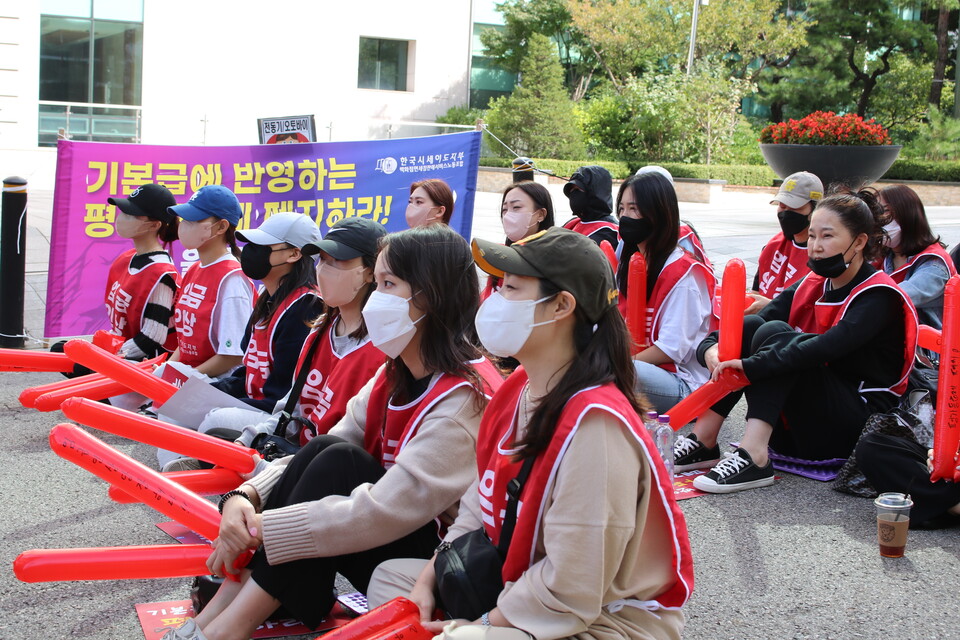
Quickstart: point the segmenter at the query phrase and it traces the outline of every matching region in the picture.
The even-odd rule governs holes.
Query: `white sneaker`
[[[168,631],[162,636],[161,640],[207,640],[202,632],[195,622],[193,618],[189,618],[183,625],[178,628],[168,628]]]
[[[164,473],[180,471],[192,471],[201,469],[200,461],[192,458],[177,458],[166,463],[161,470]]]

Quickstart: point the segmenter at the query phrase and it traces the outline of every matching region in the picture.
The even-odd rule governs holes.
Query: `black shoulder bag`
[[[460,618],[474,620],[495,607],[499,596],[503,589],[502,568],[516,524],[519,497],[536,457],[529,457],[523,464],[518,474],[508,485],[508,503],[498,546],[494,546],[483,527],[465,534],[451,542],[444,542],[438,547],[435,560],[435,570],[439,605],[450,618]]]
[[[280,415],[277,426],[273,434],[263,433],[257,435],[251,445],[268,461],[295,454],[300,448],[299,433],[305,429],[313,429],[314,425],[309,421],[303,418],[293,416],[292,414],[310,370],[310,366],[320,343],[324,338],[323,333],[318,333],[310,347]],[[287,436],[287,428],[291,421],[299,423],[301,427],[295,435],[297,441],[293,442]]]

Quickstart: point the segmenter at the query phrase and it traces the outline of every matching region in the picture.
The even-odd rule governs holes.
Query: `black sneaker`
[[[712,493],[730,493],[744,490],[772,485],[774,481],[774,470],[770,462],[764,467],[760,467],[755,464],[747,451],[742,448],[738,448],[732,453],[727,454],[722,461],[706,474],[694,479],[693,486],[702,491]]]
[[[719,445],[709,448],[699,441],[695,435],[692,433],[686,436],[679,437],[674,444],[674,472],[678,473],[700,469],[710,469],[720,461],[720,450]]]

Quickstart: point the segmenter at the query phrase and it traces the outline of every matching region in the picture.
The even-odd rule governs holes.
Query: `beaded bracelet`
[[[244,498],[252,504],[252,501],[248,494],[242,491],[238,490],[232,490],[222,495],[218,503],[218,509],[221,515],[223,514],[223,510],[226,503],[230,498],[236,496],[240,496]]]

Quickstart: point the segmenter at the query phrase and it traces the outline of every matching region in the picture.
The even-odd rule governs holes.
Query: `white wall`
[[[15,2],[0,2],[0,149],[36,148],[37,137],[39,57],[39,4],[37,0],[19,0]],[[0,173],[5,177],[17,172],[5,165],[0,165]]]
[[[423,120],[429,122],[452,106],[467,104],[470,45],[470,0],[421,0],[401,3],[394,0],[355,0],[345,3],[278,0],[268,3],[245,0],[230,3],[180,0],[145,0],[144,29],[143,143],[193,145],[204,143],[204,118],[206,122],[205,142],[209,145],[251,144],[257,142],[257,117],[315,114],[319,140],[330,138],[329,123],[334,141],[387,136],[383,120]],[[416,41],[409,59],[413,79],[406,92],[357,89],[359,38],[363,36]]]

